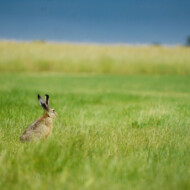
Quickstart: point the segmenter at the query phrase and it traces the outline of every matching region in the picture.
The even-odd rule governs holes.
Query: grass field
[[[75,74],[85,73],[100,74],[114,74],[121,75],[128,74],[132,75],[136,74],[147,74],[145,75],[157,74],[190,75],[190,48],[179,46],[174,47],[154,46],[131,46],[117,45],[113,46],[103,45],[92,45],[60,44],[50,43],[34,42],[30,43],[26,42],[21,43],[9,42],[4,42],[0,41],[0,72],[48,72],[70,73]]]
[[[154,189],[167,189],[177,190],[190,188],[190,119],[190,77],[184,76],[85,76],[34,74],[0,74],[0,95],[0,189],[45,189],[120,189],[137,189],[141,190]],[[59,115],[55,120],[53,133],[51,137],[45,141],[29,144],[23,144],[19,142],[19,136],[30,123],[43,112],[37,100],[37,92],[42,95],[47,92],[50,94],[50,103],[55,108]]]
[[[60,189],[69,190],[73,189],[96,190],[127,190],[185,190],[190,189],[190,79],[190,48],[180,47],[142,47],[57,44],[35,42],[30,43],[0,42],[0,190],[32,190],[36,189],[45,190]],[[19,138],[27,126],[38,117],[44,113],[37,100],[37,93],[43,95],[50,94],[50,105],[57,111],[58,116],[54,121],[54,129],[51,137],[40,142],[32,143],[20,143]]]

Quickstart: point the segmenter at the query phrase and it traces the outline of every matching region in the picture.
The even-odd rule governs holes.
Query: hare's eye
[[[53,111],[54,112],[55,112],[54,108]]]

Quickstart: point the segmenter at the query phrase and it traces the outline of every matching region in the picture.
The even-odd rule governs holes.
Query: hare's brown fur
[[[52,118],[48,117],[47,114],[45,114],[39,118],[30,125],[24,132],[20,138],[21,141],[29,141],[41,139],[46,138],[51,134],[52,130]]]
[[[46,103],[45,107],[43,104],[44,110],[44,115],[40,117],[31,124],[24,132],[21,136],[20,139],[22,142],[27,141],[32,141],[36,140],[43,139],[47,138],[52,132],[53,125],[52,127],[53,120],[57,115],[57,114],[54,109],[49,108],[49,104],[47,100],[47,103],[43,102],[43,98],[42,100],[40,99],[39,101],[42,101],[42,104]],[[41,102],[40,103],[41,105]]]

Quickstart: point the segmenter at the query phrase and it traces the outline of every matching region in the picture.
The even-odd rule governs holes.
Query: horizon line
[[[28,43],[37,42],[46,43],[63,44],[68,44],[85,45],[106,45],[117,46],[121,45],[126,46],[163,46],[167,47],[184,46],[188,46],[185,44],[178,43],[174,44],[170,44],[158,42],[145,43],[133,42],[135,43],[119,42],[103,42],[85,41],[75,41],[53,40],[35,39],[30,39],[32,40],[26,39],[27,40],[21,39],[17,39],[11,38],[13,39],[0,38],[0,42],[9,42],[24,43],[24,42]]]

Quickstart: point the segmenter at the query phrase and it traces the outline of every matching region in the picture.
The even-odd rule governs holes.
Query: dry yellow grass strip
[[[16,42],[6,42],[0,41],[0,72],[41,72],[39,71],[48,72],[75,73],[90,73],[101,74],[105,73],[110,74],[173,74],[186,75],[190,74],[190,48],[177,46],[175,47],[153,46],[135,46],[113,45],[100,45],[78,44],[64,44],[40,42],[24,42],[20,43]]]

